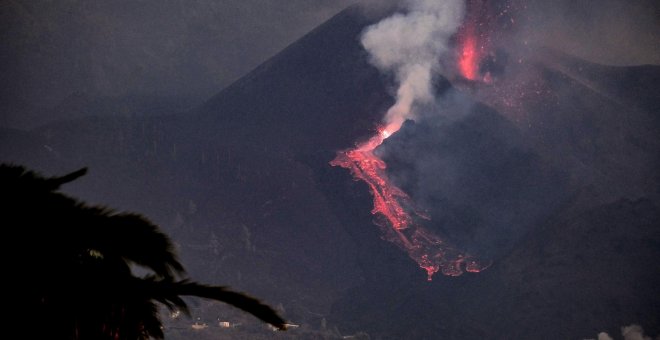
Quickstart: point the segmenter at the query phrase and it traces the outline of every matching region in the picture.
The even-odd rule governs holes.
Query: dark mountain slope
[[[374,21],[365,17],[359,8],[352,7],[331,19],[217,95],[205,104],[200,113],[203,120],[203,127],[212,128],[220,125],[238,129],[255,138],[292,146],[300,153],[311,153],[321,150],[338,150],[352,145],[357,138],[364,137],[380,118],[382,114],[392,103],[384,77],[375,68],[368,64],[366,52],[359,45],[359,36],[363,28]],[[207,130],[203,134],[213,133]]]

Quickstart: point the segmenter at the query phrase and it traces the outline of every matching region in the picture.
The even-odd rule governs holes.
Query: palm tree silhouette
[[[205,285],[184,279],[185,271],[178,259],[170,239],[145,217],[134,213],[120,213],[107,208],[87,205],[57,191],[62,184],[75,180],[86,173],[85,168],[64,176],[47,178],[20,166],[0,165],[0,215],[3,221],[4,241],[16,242],[18,251],[8,251],[5,243],[2,263],[5,273],[10,273],[14,277],[3,276],[15,312],[6,324],[29,331],[30,338],[57,339],[163,339],[162,324],[158,314],[158,303],[172,310],[189,311],[181,296],[193,296],[221,301],[241,309],[282,330],[286,328],[285,321],[270,307],[249,296],[229,290],[225,287]],[[135,276],[131,271],[131,265],[140,265],[152,273],[144,277]]]

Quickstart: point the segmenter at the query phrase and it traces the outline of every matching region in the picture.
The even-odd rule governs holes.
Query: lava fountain
[[[488,56],[492,49],[492,39],[494,22],[509,16],[513,10],[508,2],[503,2],[503,8],[497,13],[493,15],[492,10],[489,6],[494,6],[486,0],[468,0],[466,3],[466,14],[462,24],[459,28],[456,35],[457,41],[457,65],[459,73],[463,78],[472,81],[482,81],[489,82],[490,74],[486,71],[484,75],[481,65],[484,58]]]
[[[461,75],[465,78],[472,81],[477,80],[479,69],[478,65],[480,58],[480,51],[477,45],[477,38],[475,34],[473,25],[470,23],[466,23],[464,30],[460,36],[460,53],[458,63],[458,67]]]

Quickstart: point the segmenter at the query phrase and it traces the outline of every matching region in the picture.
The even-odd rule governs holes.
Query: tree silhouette
[[[1,211],[5,246],[3,250],[3,270],[14,277],[4,276],[13,316],[4,321],[9,325],[29,331],[30,338],[49,339],[163,339],[162,324],[158,314],[158,302],[171,310],[189,311],[181,296],[195,296],[224,302],[241,309],[280,329],[286,329],[285,321],[268,306],[255,299],[220,286],[203,285],[183,278],[185,272],[175,253],[171,239],[146,218],[136,213],[121,213],[102,207],[87,205],[58,191],[60,186],[86,174],[86,168],[61,177],[45,178],[20,166],[0,165]],[[131,272],[131,265],[140,265],[152,273],[144,277],[138,277]],[[8,247],[13,241],[16,247]]]

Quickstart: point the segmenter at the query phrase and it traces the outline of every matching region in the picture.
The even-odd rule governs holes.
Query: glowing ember
[[[485,269],[478,261],[457,251],[431,232],[420,225],[416,220],[415,216],[429,220],[428,216],[423,215],[413,209],[410,197],[399,188],[391,183],[385,173],[386,163],[374,154],[375,148],[400,128],[400,124],[390,124],[389,126],[379,129],[378,133],[366,142],[353,149],[339,152],[336,158],[329,163],[333,166],[338,166],[349,169],[356,179],[364,181],[369,187],[374,199],[374,206],[371,213],[377,216],[376,224],[380,226],[384,234],[385,239],[395,244],[403,250],[427,272],[429,282],[435,273],[439,271],[445,275],[456,276],[463,274],[462,263],[468,272],[478,272]],[[410,215],[412,209],[414,216]]]

